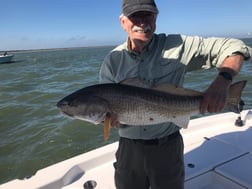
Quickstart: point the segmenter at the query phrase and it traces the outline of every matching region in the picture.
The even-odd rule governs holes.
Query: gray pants
[[[182,136],[178,132],[166,137],[159,140],[153,140],[149,141],[143,140],[135,140],[123,138],[120,138],[119,143],[119,147],[116,153],[116,157],[117,161],[114,163],[115,171],[115,184],[117,189],[184,189],[184,167],[183,152],[184,148]]]

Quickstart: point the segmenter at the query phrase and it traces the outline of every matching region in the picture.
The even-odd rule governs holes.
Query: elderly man
[[[163,83],[169,83],[180,87],[183,83],[185,74],[190,71],[205,68],[217,67],[219,71],[209,88],[205,91],[203,100],[199,108],[201,113],[210,112],[217,112],[223,109],[226,101],[228,91],[233,78],[239,71],[242,65],[243,60],[249,59],[251,55],[249,48],[241,41],[236,39],[216,38],[206,38],[194,36],[155,34],[156,22],[158,11],[154,0],[123,0],[122,5],[122,14],[120,17],[121,26],[128,33],[128,38],[126,42],[120,45],[107,55],[101,67],[100,74],[100,83],[118,83],[129,78],[139,78],[147,87],[153,87]],[[115,171],[115,184],[118,189],[180,189],[184,188],[184,172],[183,149],[183,141],[179,131],[179,127],[170,122],[146,127],[142,126],[118,125],[116,111],[112,116],[112,125],[118,127],[120,136],[119,147],[116,154]]]

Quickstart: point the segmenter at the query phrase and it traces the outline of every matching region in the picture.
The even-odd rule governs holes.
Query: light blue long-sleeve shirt
[[[204,38],[196,36],[171,35],[159,34],[154,34],[153,38],[149,45],[145,48],[143,52],[139,54],[130,50],[128,47],[128,41],[112,50],[105,58],[100,70],[100,83],[117,83],[130,78],[138,78],[144,82],[149,87],[157,86],[162,83],[169,83],[180,87],[183,85],[184,77],[187,72],[199,69],[207,69],[213,67],[221,67],[222,63],[226,57],[230,56],[238,52],[244,55],[245,60],[250,58],[252,55],[251,49],[244,44],[241,40],[225,38]],[[151,139],[160,138],[169,135],[180,129],[174,124],[169,122],[151,126],[121,126],[119,129],[119,136],[134,139]]]

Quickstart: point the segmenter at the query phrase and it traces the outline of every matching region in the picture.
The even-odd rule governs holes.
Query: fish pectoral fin
[[[186,115],[182,115],[184,116],[179,116],[178,118],[173,120],[172,122],[178,126],[178,127],[183,128],[187,128],[190,120],[190,116]]]
[[[104,140],[107,141],[109,137],[110,131],[111,118],[110,113],[107,113],[105,117],[104,124]]]

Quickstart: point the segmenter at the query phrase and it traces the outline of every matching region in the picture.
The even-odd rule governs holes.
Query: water
[[[77,120],[72,120],[61,115],[55,105],[59,99],[72,92],[85,86],[97,83],[100,66],[104,57],[114,47],[94,47],[90,48],[81,48],[50,50],[31,52],[15,52],[15,62],[8,64],[0,64],[0,170],[0,184],[13,179],[28,177],[34,174],[39,169],[74,156],[115,141],[118,139],[117,130],[113,129],[110,138],[107,142],[103,142],[103,128]],[[209,84],[215,76],[217,70],[213,70],[206,71],[199,71],[187,74],[185,86],[199,90],[204,90]],[[246,63],[236,80],[240,80],[244,79],[249,80],[243,94],[243,98],[247,103],[246,108],[252,108],[252,60]],[[252,47],[252,39],[244,41]]]

